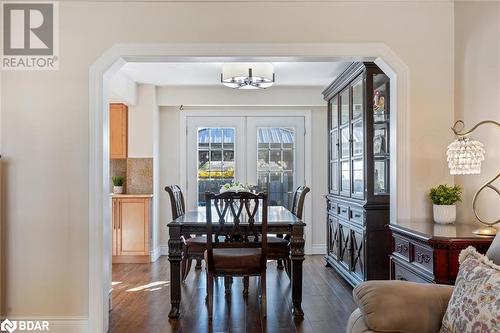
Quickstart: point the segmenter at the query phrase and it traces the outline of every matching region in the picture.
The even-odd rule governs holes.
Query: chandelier
[[[222,68],[221,83],[226,86],[235,89],[264,89],[273,85],[275,81],[275,75],[272,64],[268,63],[225,63]]]

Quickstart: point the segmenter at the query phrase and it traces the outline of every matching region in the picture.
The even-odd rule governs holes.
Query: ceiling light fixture
[[[225,63],[222,68],[221,83],[228,87],[235,89],[264,89],[273,85],[275,81],[275,75],[273,65],[269,63]]]

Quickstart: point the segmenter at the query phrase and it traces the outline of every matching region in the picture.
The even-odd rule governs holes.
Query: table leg
[[[304,226],[292,226],[292,229],[290,245],[291,249],[292,273],[292,310],[293,314],[297,317],[303,317],[304,315],[301,304],[302,302],[302,266],[304,259],[304,247],[305,243],[304,236]]]
[[[169,255],[168,259],[170,263],[170,277],[171,299],[171,309],[168,315],[169,318],[178,318],[180,315],[181,289],[181,277],[180,266],[182,258],[182,251],[181,228],[176,226],[169,226],[169,239],[168,243]]]
[[[283,265],[283,260],[279,259],[277,261],[277,269],[283,270],[284,266]],[[283,238],[283,234],[277,234],[276,237],[281,238]]]

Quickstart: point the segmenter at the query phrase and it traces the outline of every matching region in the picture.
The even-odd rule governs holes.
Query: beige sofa
[[[453,290],[453,286],[433,284],[424,284],[401,281],[367,281],[357,286],[353,291],[354,302],[359,306],[350,316],[347,327],[347,333],[380,333],[384,332],[405,333],[437,333],[441,326],[441,322]],[[497,264],[500,264],[500,233],[495,238],[486,255]]]

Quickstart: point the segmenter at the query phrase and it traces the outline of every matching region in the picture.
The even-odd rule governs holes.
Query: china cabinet
[[[389,189],[390,153],[389,132],[390,126],[389,79],[374,63],[364,62],[352,63],[322,94],[328,102],[328,140],[329,144],[328,170],[329,190],[327,196],[327,265],[333,267],[353,286],[364,280],[381,279],[389,279],[389,269],[390,235],[387,228],[389,221],[389,204],[390,196]]]

